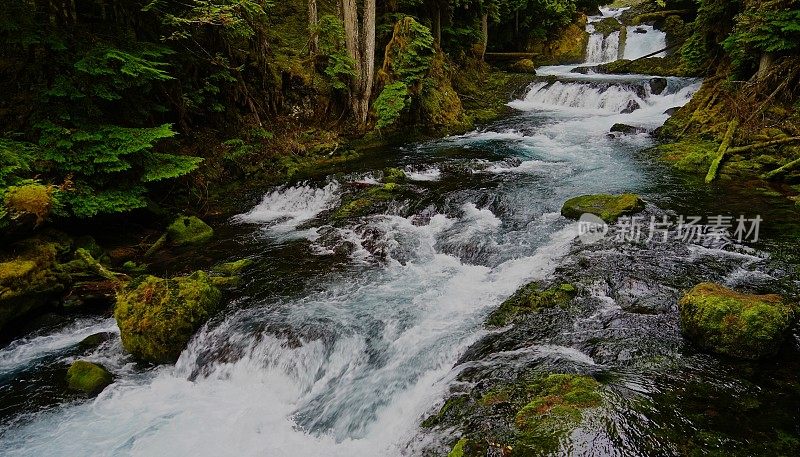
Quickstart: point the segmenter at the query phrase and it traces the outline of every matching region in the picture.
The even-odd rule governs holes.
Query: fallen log
[[[536,53],[518,52],[488,52],[484,56],[485,60],[509,60],[530,59],[534,59],[540,55]]]
[[[766,180],[770,180],[780,176],[800,166],[800,157],[782,166],[777,169],[762,175],[762,178]]]
[[[705,181],[706,183],[710,183],[717,178],[719,168],[729,150],[730,145],[732,141],[739,123],[738,119],[735,119],[729,122],[727,131],[721,144],[718,150],[717,156],[711,165],[706,176]]]
[[[800,136],[796,137],[791,137],[775,140],[743,146],[731,148],[728,150],[728,154],[737,154],[771,147],[781,145],[788,144],[796,142],[800,142]]]

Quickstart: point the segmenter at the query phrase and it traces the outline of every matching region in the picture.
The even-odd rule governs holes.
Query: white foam
[[[332,208],[338,203],[340,186],[334,181],[321,188],[313,187],[308,184],[281,188],[266,194],[258,205],[248,212],[235,217],[236,221],[242,222],[263,224],[268,231],[281,234],[293,231],[300,225],[311,220],[324,211]]]
[[[97,333],[107,332],[118,333],[119,331],[113,318],[86,318],[78,320],[62,329],[50,334],[39,335],[21,338],[14,341],[4,348],[0,349],[0,376],[9,374],[38,360],[49,355],[54,354],[74,346],[87,337]]]

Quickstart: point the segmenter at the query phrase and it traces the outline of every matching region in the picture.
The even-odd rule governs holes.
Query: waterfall
[[[642,25],[643,26],[627,27],[627,33],[626,44],[624,52],[624,58],[630,60],[636,59],[666,48],[666,33],[656,29],[652,26]],[[664,57],[665,53],[662,52],[654,57]]]
[[[591,33],[587,46],[586,59],[586,63],[605,63],[613,61],[617,59],[619,50],[620,32],[615,32],[605,36],[600,33]]]

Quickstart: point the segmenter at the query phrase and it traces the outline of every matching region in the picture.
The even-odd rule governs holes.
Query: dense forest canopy
[[[388,128],[413,107],[412,99],[426,92],[423,81],[431,74],[481,58],[487,49],[517,51],[532,41],[551,38],[582,14],[596,12],[601,0],[410,0],[376,1],[136,0],[10,0],[0,5],[0,33],[2,40],[0,75],[5,84],[0,116],[2,124],[0,190],[6,203],[0,216],[4,226],[21,213],[34,212],[38,221],[53,216],[82,218],[146,207],[149,191],[196,170],[205,157],[203,151],[182,152],[179,146],[199,130],[223,131],[228,139],[243,125],[251,126],[247,139],[269,137],[275,120],[293,113],[300,123],[332,122],[357,127],[351,131]],[[693,32],[681,51],[686,67],[698,75],[727,61],[735,78],[746,79],[796,55],[800,40],[800,10],[796,0],[764,1],[675,0],[657,2],[661,8],[680,11],[686,19],[695,19]],[[397,26],[404,17],[413,18],[413,22],[398,30]],[[408,43],[398,39],[398,32],[405,33]]]

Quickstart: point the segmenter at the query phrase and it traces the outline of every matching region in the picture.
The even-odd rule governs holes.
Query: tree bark
[[[774,63],[775,58],[773,54],[769,53],[765,53],[761,56],[759,64],[759,68],[756,74],[756,79],[760,82],[764,80],[768,76],[771,69]]]
[[[488,30],[488,13],[483,13],[481,20],[481,27],[483,43],[483,48],[481,57],[482,61],[488,48],[489,37]]]
[[[309,50],[311,55],[313,56],[317,54],[319,48],[318,21],[318,15],[317,0],[308,0],[308,10],[309,32]]]
[[[344,24],[346,46],[349,56],[353,59],[355,66],[355,75],[351,84],[351,108],[356,119],[362,126],[366,125],[369,113],[369,104],[372,94],[374,82],[376,36],[376,0],[364,0],[360,25],[358,18],[357,2],[353,0],[342,0],[342,16]]]

